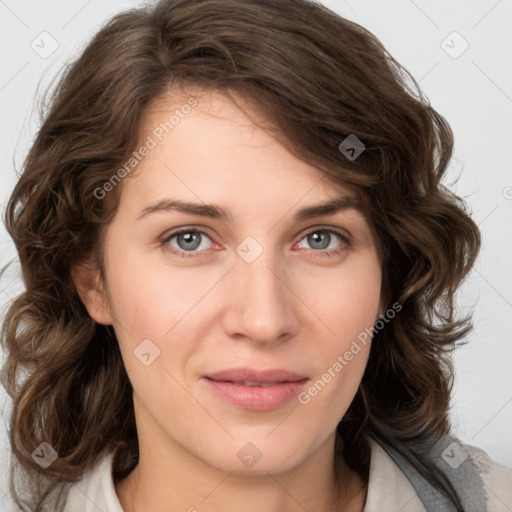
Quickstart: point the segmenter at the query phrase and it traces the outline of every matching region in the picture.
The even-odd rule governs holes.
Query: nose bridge
[[[284,267],[279,259],[279,255],[271,247],[265,248],[253,239],[246,240],[238,246],[232,277],[235,281],[232,289],[236,290],[231,298],[229,310],[226,314],[226,329],[230,335],[242,335],[259,343],[269,343],[287,333],[291,333],[295,327],[293,308],[291,301],[293,295],[285,284]]]

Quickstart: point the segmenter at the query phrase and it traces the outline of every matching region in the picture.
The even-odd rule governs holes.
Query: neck
[[[339,464],[338,479],[334,473],[333,454],[334,438],[330,437],[308,460],[296,467],[282,473],[244,474],[223,472],[207,464],[181,456],[165,464],[162,458],[148,450],[141,450],[138,464],[126,478],[115,484],[117,494],[124,512],[165,512],[181,510],[191,512],[237,512],[241,509],[248,512],[258,512],[262,510],[269,512],[302,512],[307,509],[319,512],[362,512],[366,498],[367,483],[343,462]],[[326,463],[326,457],[330,457],[330,463]]]

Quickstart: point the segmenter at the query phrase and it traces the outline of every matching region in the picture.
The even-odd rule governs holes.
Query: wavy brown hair
[[[122,182],[101,200],[95,194],[136,148],[141,120],[149,104],[168,92],[171,86],[184,90],[190,85],[205,91],[235,92],[254,100],[276,129],[272,132],[293,154],[358,188],[381,249],[383,305],[399,302],[403,310],[375,334],[367,367],[356,397],[337,428],[336,457],[343,457],[349,466],[367,477],[369,454],[367,435],[391,443],[461,508],[456,493],[440,471],[430,468],[425,453],[413,447],[450,433],[448,413],[452,383],[451,351],[471,329],[470,317],[458,318],[453,296],[475,261],[480,243],[480,234],[463,201],[441,184],[452,154],[453,134],[445,119],[432,108],[414,79],[368,30],[309,0],[164,0],[155,5],[120,13],[102,27],[75,62],[68,66],[59,80],[6,209],[5,223],[18,251],[25,291],[12,301],[3,322],[2,342],[6,357],[1,379],[13,402],[9,433],[12,455],[10,490],[19,507],[37,512],[46,504],[63,498],[66,483],[77,481],[106,451],[117,450],[114,468],[117,479],[127,475],[138,462],[138,447],[131,388],[112,327],[95,323],[89,316],[71,279],[71,266],[92,259],[102,270],[102,233],[115,214]],[[353,133],[366,145],[362,155],[351,161],[339,149],[340,142]],[[44,441],[55,449],[59,457],[45,470],[30,455]],[[20,471],[30,492],[17,492],[15,472]]]

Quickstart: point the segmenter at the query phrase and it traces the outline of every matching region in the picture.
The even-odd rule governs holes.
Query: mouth
[[[205,377],[215,381],[220,381],[238,383],[249,383],[246,385],[258,385],[269,384],[273,385],[286,382],[297,382],[308,378],[307,376],[299,373],[284,369],[272,369],[260,370],[248,368],[234,368],[205,375]]]
[[[236,406],[251,410],[263,411],[279,408],[295,397],[309,380],[309,378],[301,374],[282,369],[262,371],[244,368],[223,371],[204,376],[202,380],[215,395]]]
[[[282,382],[273,382],[269,383],[265,382],[256,382],[244,381],[240,382],[234,381],[215,381],[218,382],[226,382],[231,383],[238,386],[260,387],[269,387],[284,383],[284,381]]]

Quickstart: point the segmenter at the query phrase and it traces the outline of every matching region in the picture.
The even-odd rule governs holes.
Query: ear
[[[92,319],[101,324],[108,325],[112,325],[113,321],[107,299],[106,299],[98,270],[91,268],[85,264],[75,264],[71,270],[71,276],[80,297],[88,312]]]

